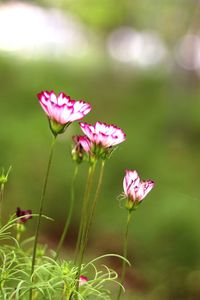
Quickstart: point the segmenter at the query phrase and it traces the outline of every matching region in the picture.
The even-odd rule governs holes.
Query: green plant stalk
[[[78,268],[76,279],[77,279],[76,288],[75,287],[76,294],[75,298],[78,298],[79,280],[80,275],[81,271],[81,267],[83,258],[85,241],[87,226],[88,218],[89,214],[90,194],[92,189],[92,185],[93,181],[94,173],[96,165],[96,161],[90,166],[88,174],[88,178],[85,191],[83,203],[82,216],[81,214],[82,221],[80,225],[80,232],[79,245],[77,250],[78,252],[76,259],[76,261]]]
[[[4,185],[2,182],[0,189],[0,226],[3,222],[2,221],[2,207],[3,203],[4,191]]]
[[[4,185],[2,182],[0,192],[0,201],[2,204],[3,200],[4,190]]]
[[[20,225],[18,222],[16,225],[16,229],[17,233],[16,234],[16,238],[17,242],[19,242],[21,237],[21,233],[19,229]]]
[[[89,179],[87,193],[86,191],[86,196],[84,200],[85,206],[85,208],[83,212],[83,219],[82,232],[80,242],[80,249],[78,258],[79,258],[78,262],[78,266],[81,266],[83,254],[85,241],[86,235],[87,225],[89,217],[90,211],[90,196],[92,188],[94,173],[96,164],[95,164],[91,166],[93,167],[92,168]]]
[[[124,243],[123,256],[126,260],[123,260],[122,265],[121,281],[120,279],[121,286],[119,288],[118,297],[117,295],[117,300],[119,300],[120,299],[123,287],[122,287],[124,283],[126,271],[126,267],[127,261],[126,263],[127,258],[128,241],[129,223],[130,225],[131,215],[132,211],[128,210],[128,214],[127,218],[126,227],[124,238]]]
[[[3,222],[2,221],[3,216],[2,213],[2,207],[3,203],[4,193],[5,184],[7,183],[9,174],[12,168],[11,166],[10,166],[6,174],[4,174],[4,169],[2,169],[2,174],[0,176],[0,226],[1,226]]]
[[[63,293],[61,299],[61,300],[65,300],[64,299],[66,292],[67,288],[66,284],[64,284]]]
[[[92,222],[96,206],[98,198],[102,184],[103,177],[105,164],[105,160],[103,160],[101,166],[97,187],[95,194],[94,199],[92,203],[91,209],[89,212],[89,206],[88,208],[88,212],[86,218],[86,222],[85,222],[82,234],[82,238],[80,248],[80,255],[78,272],[77,279],[76,292],[78,292],[79,286],[79,280],[81,268],[82,263],[84,255],[87,245],[88,240],[89,232]]]
[[[86,221],[87,215],[86,217],[89,201],[89,193],[91,188],[92,182],[95,167],[95,163],[94,165],[90,165],[88,172],[88,174],[86,184],[83,201],[81,213],[81,221],[79,227],[78,237],[77,240],[75,254],[74,263],[76,266],[80,253],[80,251],[81,241],[83,237],[83,234],[84,224]]]
[[[71,300],[72,293],[72,289],[69,289],[65,283],[64,285],[63,292],[61,300],[65,300],[63,299],[67,300]]]
[[[97,203],[97,202],[101,188],[103,179],[104,170],[105,164],[105,160],[102,160],[100,172],[98,182],[96,191],[92,205],[91,209],[90,214],[88,217],[88,219],[85,234],[83,249],[82,253],[82,257],[80,259],[82,263],[83,258],[87,245],[89,233],[93,219],[95,210]]]
[[[66,220],[64,228],[60,239],[57,247],[56,252],[55,260],[57,260],[58,256],[59,256],[60,250],[62,246],[64,241],[70,224],[73,211],[74,205],[74,186],[75,180],[77,176],[78,172],[78,164],[76,164],[73,177],[72,178],[71,189],[71,193],[70,206],[68,216],[67,215]]]
[[[84,218],[83,217],[85,209],[85,202],[86,194],[88,189],[89,179],[91,175],[92,167],[90,166],[88,170],[88,174],[86,183],[84,195],[83,200],[81,214],[81,219],[79,227],[78,237],[77,239],[75,251],[74,264],[76,265],[78,257],[80,246],[80,242],[82,234],[83,220]]]
[[[34,270],[36,257],[38,238],[39,232],[43,210],[45,197],[47,184],[48,180],[51,163],[52,162],[53,152],[56,140],[56,136],[54,136],[53,141],[50,148],[49,158],[47,166],[46,174],[45,174],[43,186],[41,195],[39,211],[38,220],[35,233],[35,238],[34,242],[33,251],[32,261],[30,278],[32,277]],[[32,287],[30,290],[29,299],[31,300],[32,298]]]

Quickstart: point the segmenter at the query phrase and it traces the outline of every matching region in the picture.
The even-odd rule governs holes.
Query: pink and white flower
[[[42,91],[42,92],[37,95],[37,96],[42,107],[49,119],[51,128],[55,134],[62,133],[64,128],[72,122],[78,120],[82,119],[85,115],[89,113],[91,109],[91,105],[81,100],[79,101],[71,100],[71,98],[63,93],[64,92],[59,93],[57,97],[53,91],[47,92],[49,91]]]
[[[140,180],[140,179],[136,170],[126,170],[126,173],[124,178],[123,183],[124,192],[127,198],[132,202],[137,204],[141,202],[143,199],[151,190],[154,186],[154,182],[151,180],[146,180],[144,181]]]
[[[91,151],[92,143],[88,138],[89,137],[85,136],[75,135],[77,136],[73,136],[73,139],[75,143],[75,148],[78,150],[82,149],[81,148],[87,153],[89,153]]]
[[[79,287],[87,283],[88,282],[88,278],[85,276],[81,275],[79,278]]]
[[[73,148],[71,153],[72,155],[72,159],[78,163],[80,163],[84,160],[88,161],[89,159],[89,155],[91,152],[92,143],[91,142],[86,136],[81,136],[77,135],[72,137],[75,144]]]
[[[126,139],[126,136],[124,132],[119,128],[114,125],[110,125],[105,123],[98,122],[97,121],[93,127],[93,125],[81,122],[80,126],[85,135],[89,138],[91,142],[104,148],[109,148],[121,143]]]

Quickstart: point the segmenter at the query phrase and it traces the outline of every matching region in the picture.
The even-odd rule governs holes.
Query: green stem
[[[37,226],[36,227],[34,244],[33,249],[32,264],[31,268],[31,272],[30,277],[32,277],[34,270],[36,257],[38,238],[39,232],[43,210],[45,197],[47,184],[48,180],[51,163],[52,162],[53,152],[56,140],[56,136],[55,135],[50,149],[49,158],[47,166],[46,174],[45,174],[43,186],[41,195],[39,211],[38,218]],[[30,289],[29,299],[31,300],[32,298],[32,289]]]
[[[82,235],[81,247],[80,254],[79,266],[78,270],[77,281],[76,290],[78,293],[79,285],[79,280],[81,268],[82,263],[84,255],[87,245],[89,232],[92,222],[96,206],[98,198],[102,184],[103,177],[105,164],[105,162],[103,159],[101,166],[98,182],[97,187],[90,211],[88,206],[88,212],[86,218],[86,220]]]
[[[128,236],[129,226],[131,218],[131,212],[129,209],[128,213],[126,225],[125,235],[124,238],[124,243],[123,256],[127,261],[127,257],[128,241]],[[123,288],[122,287],[124,283],[126,271],[126,263],[128,263],[124,260],[123,259],[122,267],[121,282],[120,280],[121,285],[119,289],[119,294],[118,292],[117,300],[119,300],[121,296],[122,290]]]
[[[68,216],[67,216],[64,228],[59,242],[57,247],[56,252],[55,260],[57,260],[57,259],[59,255],[60,250],[62,246],[68,230],[70,224],[73,211],[74,205],[74,184],[76,177],[78,173],[78,165],[77,163],[74,172],[74,174],[72,178],[71,189],[71,198],[69,212]]]
[[[76,296],[74,297],[78,298],[79,280],[80,275],[81,271],[81,267],[84,253],[84,248],[86,236],[87,224],[89,215],[90,193],[91,193],[93,180],[95,168],[96,166],[96,162],[95,162],[90,166],[88,174],[88,178],[86,186],[85,195],[84,193],[83,207],[81,217],[82,218],[79,231],[80,231],[79,244],[78,243],[77,253],[78,253],[76,257],[75,263],[77,263],[78,269],[76,279],[77,279],[76,288]]]
[[[88,218],[87,226],[86,231],[85,239],[83,249],[81,260],[82,262],[84,254],[84,253],[87,246],[89,231],[90,230],[94,215],[95,210],[97,203],[97,202],[101,188],[103,179],[104,170],[105,164],[105,160],[103,160],[101,166],[98,182],[96,191],[92,205],[89,217]]]
[[[19,243],[21,236],[20,225],[22,224],[18,223],[16,225],[16,231],[17,231],[16,235],[16,239],[18,242]]]
[[[94,175],[95,165],[93,165],[89,180],[88,189],[86,194],[85,203],[85,209],[83,213],[83,222],[82,233],[80,243],[80,250],[79,265],[83,264],[82,263],[85,241],[86,237],[86,233],[87,227],[90,211],[90,196],[92,188],[93,180]]]
[[[94,171],[94,165],[90,165],[88,172],[88,174],[86,184],[83,201],[81,215],[81,219],[79,227],[78,237],[77,240],[75,253],[74,264],[76,264],[79,256],[80,254],[80,247],[81,241],[83,234],[83,230],[86,216],[87,212],[88,203],[89,201],[89,196],[88,198],[90,188],[93,175]]]
[[[0,192],[0,201],[2,204],[3,200],[4,190],[4,185],[2,182]]]
[[[0,226],[3,222],[2,221],[2,207],[3,203],[4,189],[4,185],[2,182],[0,189]]]

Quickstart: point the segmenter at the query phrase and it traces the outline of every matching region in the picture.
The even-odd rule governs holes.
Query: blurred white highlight
[[[145,31],[139,32],[134,30],[130,27],[121,27],[110,34],[107,45],[108,46],[108,50],[111,56],[117,60],[125,63],[129,63],[140,67],[147,68],[153,66],[162,62],[166,58],[167,54],[167,50],[163,42],[159,36],[155,32]]]
[[[48,56],[55,56],[59,57],[60,55],[83,56],[88,50],[89,44],[88,33],[81,23],[70,15],[67,15],[56,9],[47,9],[34,5],[18,2],[10,2],[9,4],[0,4],[0,50],[14,52],[23,56],[35,56],[39,55]]]
[[[189,34],[185,36],[179,41],[179,42],[176,48],[175,54],[176,60],[180,66],[187,70],[196,70],[200,69],[200,39],[198,35],[193,34]]]

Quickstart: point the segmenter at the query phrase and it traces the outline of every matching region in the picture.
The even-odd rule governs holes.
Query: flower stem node
[[[68,272],[70,271],[68,265],[65,263],[62,268],[62,274],[65,276],[70,273]]]
[[[16,225],[16,230],[18,233],[22,233],[26,231],[26,228],[24,224],[23,223],[19,223],[19,221]]]
[[[131,212],[135,210],[136,210],[140,203],[139,201],[132,201],[131,199],[127,199],[126,203],[125,204],[125,208],[129,210]]]

